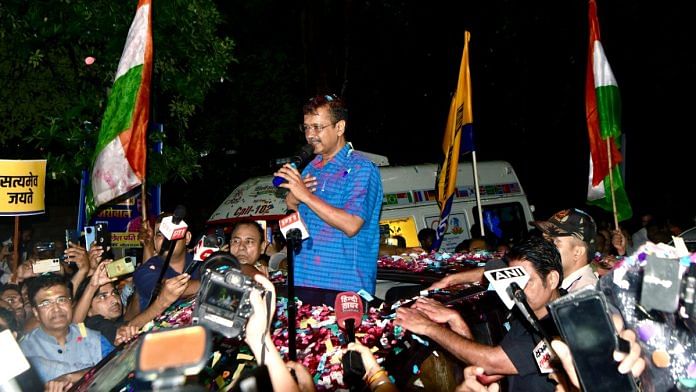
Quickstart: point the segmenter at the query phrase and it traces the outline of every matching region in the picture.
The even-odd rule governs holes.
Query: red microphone
[[[354,292],[344,292],[337,294],[334,307],[336,315],[336,321],[340,328],[346,331],[348,342],[355,342],[355,326],[360,324],[362,320],[363,310],[363,305],[360,296]]]

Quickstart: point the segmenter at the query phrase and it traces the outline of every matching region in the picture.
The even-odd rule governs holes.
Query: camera
[[[207,269],[202,276],[200,289],[197,297],[196,306],[193,313],[194,321],[204,325],[228,338],[243,338],[246,324],[253,311],[250,301],[250,292],[255,288],[263,290],[260,285],[237,269],[231,268],[221,272],[211,269]]]

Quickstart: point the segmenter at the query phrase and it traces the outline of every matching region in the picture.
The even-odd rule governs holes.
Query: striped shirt
[[[322,156],[317,156],[303,171],[303,177],[308,174],[316,177],[318,183],[315,195],[332,206],[343,210],[361,218],[364,222],[357,234],[352,237],[324,222],[317,214],[304,204],[300,204],[298,210],[308,229],[310,238],[304,241],[300,253],[295,256],[295,281],[297,286],[312,287],[342,291],[358,291],[362,289],[374,295],[375,290],[379,239],[379,218],[383,195],[381,179],[378,169],[370,160],[360,153],[355,152],[347,143],[331,161],[323,165]]]

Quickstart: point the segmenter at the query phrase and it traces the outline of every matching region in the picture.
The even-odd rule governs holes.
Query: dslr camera
[[[237,269],[230,268],[223,272],[219,272],[213,269],[206,269],[201,278],[201,286],[198,294],[193,316],[194,321],[204,325],[228,338],[243,338],[247,322],[253,311],[250,301],[251,290],[255,288],[263,289],[260,285]]]

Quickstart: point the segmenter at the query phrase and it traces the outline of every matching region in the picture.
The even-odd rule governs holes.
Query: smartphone
[[[60,258],[52,258],[46,259],[38,260],[32,263],[32,269],[35,274],[40,274],[50,272],[56,272],[60,271]]]
[[[92,245],[95,241],[96,237],[95,238],[96,233],[95,228],[94,226],[87,226],[84,228],[85,246],[87,251],[89,251]]]
[[[106,267],[107,277],[112,278],[117,277],[129,274],[134,272],[136,264],[136,258],[131,256],[127,256],[120,259],[107,264]]]
[[[109,232],[107,223],[100,223],[95,224],[95,237],[96,245],[101,246],[104,252],[102,255],[102,260],[107,259],[113,259],[114,257],[113,252],[111,248],[111,233]]]
[[[618,373],[618,364],[613,358],[613,352],[618,349],[619,340],[607,309],[606,300],[602,292],[591,289],[586,289],[566,295],[548,305],[555,323],[563,339],[570,349],[582,390],[588,392],[636,391],[637,387],[631,375]]]

